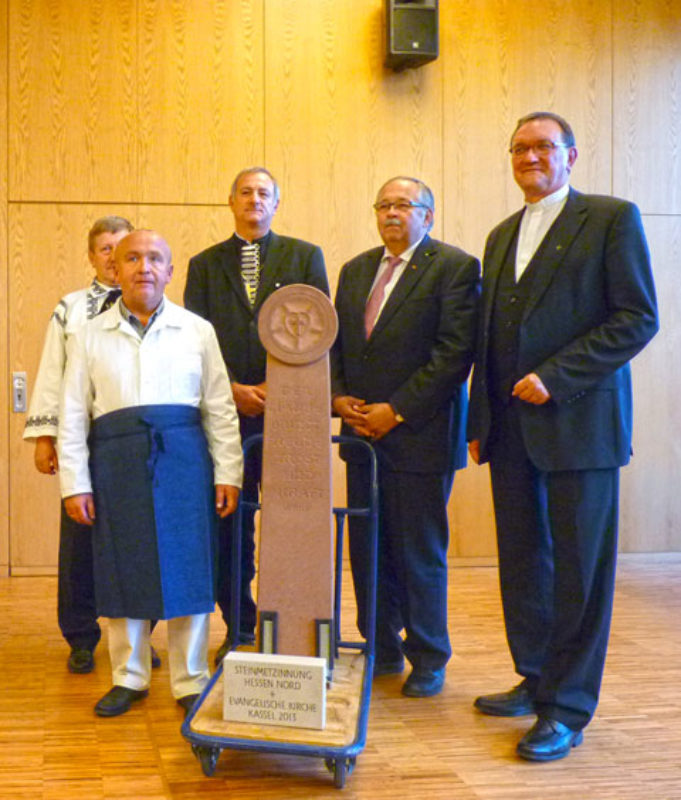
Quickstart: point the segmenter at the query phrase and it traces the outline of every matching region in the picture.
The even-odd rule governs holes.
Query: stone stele
[[[295,283],[277,290],[264,303],[259,316],[259,335],[267,353],[267,398],[264,424],[261,523],[258,581],[258,610],[277,613],[277,652],[282,654],[316,656],[316,620],[330,620],[333,615],[333,551],[329,350],[335,339],[338,325],[335,309],[324,293],[313,287]]]

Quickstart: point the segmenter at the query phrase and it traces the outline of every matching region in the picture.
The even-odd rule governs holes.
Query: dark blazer
[[[368,403],[389,402],[406,420],[374,444],[381,462],[387,469],[415,472],[444,472],[452,466],[452,455],[456,455],[456,467],[465,466],[465,383],[472,363],[479,289],[480,263],[467,253],[426,236],[417,249],[389,297],[368,341],[365,337],[363,320],[365,305],[384,251],[382,246],[363,253],[346,264],[341,271],[335,302],[339,320],[339,334],[331,353],[332,393],[360,397]],[[341,432],[352,434],[346,425]]]
[[[229,239],[207,249],[190,259],[184,297],[185,307],[209,320],[215,328],[223,357],[232,381],[252,385],[265,381],[266,353],[260,341],[257,328],[258,314],[263,302],[277,289],[290,284],[301,283],[313,286],[330,295],[322,252],[319,247],[307,242],[271,232],[267,247],[254,306],[250,304],[244,286],[240,269],[240,252],[235,234]]]
[[[637,207],[626,201],[606,196],[584,195],[571,189],[566,204],[542,242],[531,289],[519,331],[518,379],[531,372],[537,373],[552,397],[542,406],[517,402],[526,453],[537,468],[545,471],[613,468],[626,464],[631,455],[632,399],[629,362],[655,334],[658,328],[657,307],[649,256]],[[468,438],[481,440],[481,461],[489,460],[487,445],[492,414],[487,388],[489,335],[496,289],[501,269],[515,241],[523,210],[498,225],[488,237],[483,263],[483,290],[478,345],[471,391]]]

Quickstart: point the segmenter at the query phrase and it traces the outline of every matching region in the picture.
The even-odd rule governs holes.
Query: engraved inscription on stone
[[[326,662],[324,658],[251,653],[232,651],[223,660],[224,697],[223,708],[223,719],[232,721],[306,728],[323,729],[325,725],[326,697]]]

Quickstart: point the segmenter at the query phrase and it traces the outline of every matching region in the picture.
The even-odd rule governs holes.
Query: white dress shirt
[[[142,338],[122,315],[119,301],[110,309],[86,324],[70,339],[60,407],[59,452],[62,497],[92,492],[88,464],[89,453],[87,443],[91,420],[120,409],[144,405],[165,404],[187,405],[200,408],[202,420],[214,466],[215,484],[242,485],[242,455],[238,419],[229,380],[213,327],[209,322],[166,299],[153,325]]]
[[[566,184],[555,192],[534,203],[527,203],[520,224],[516,256],[515,275],[517,283],[523,273],[549,229],[565,206],[569,190],[569,184]]]

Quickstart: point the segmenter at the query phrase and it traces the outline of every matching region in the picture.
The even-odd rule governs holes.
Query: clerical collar
[[[569,183],[566,183],[556,191],[533,203],[527,202],[525,206],[528,212],[532,213],[540,211],[544,211],[560,202],[564,201],[569,193],[570,187]]]
[[[146,326],[127,308],[121,298],[119,306],[121,315],[142,338],[144,337],[163,310],[166,298],[162,297],[161,301],[150,317]]]

